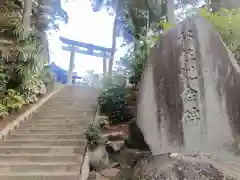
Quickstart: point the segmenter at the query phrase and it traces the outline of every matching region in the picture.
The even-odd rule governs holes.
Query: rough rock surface
[[[222,156],[230,156],[230,151],[237,151],[238,143],[238,139],[240,132],[240,98],[239,94],[240,88],[240,68],[237,64],[235,58],[223,42],[219,35],[211,24],[207,20],[202,17],[194,17],[179,24],[176,28],[171,30],[164,35],[151,52],[139,86],[139,99],[137,112],[138,116],[137,123],[144,135],[144,138],[149,146],[153,154],[163,154],[169,152],[194,152],[198,151],[205,152]]]
[[[106,142],[106,149],[108,153],[116,153],[120,151],[124,146],[124,141],[122,140],[118,141],[110,141]]]
[[[89,174],[89,176],[87,180],[110,180],[110,178],[105,177],[101,175],[101,174],[94,171],[91,171]]]
[[[237,180],[240,178],[239,173],[240,168],[236,165],[225,164],[214,160],[198,157],[178,155],[172,155],[171,153],[167,153],[167,154],[152,156],[146,159],[141,160],[134,168],[133,174],[132,176],[132,180],[137,180],[141,179],[148,180],[195,180],[193,179],[202,180]]]
[[[107,168],[100,172],[101,175],[108,178],[113,178],[117,176],[117,174],[121,171],[119,169],[115,168]]]
[[[105,168],[110,164],[109,157],[109,156],[104,145],[99,145],[99,146],[93,149],[88,149],[89,161],[90,169],[93,170],[100,170]]]
[[[126,148],[122,150],[121,150],[117,158],[118,163],[119,162],[122,169],[129,168],[131,168],[135,166],[138,161],[145,158],[150,156],[151,154],[151,152],[147,151],[142,151],[131,149]]]
[[[107,134],[109,142],[110,141],[118,141],[126,139],[127,136],[126,133],[122,132],[112,132],[108,134]]]

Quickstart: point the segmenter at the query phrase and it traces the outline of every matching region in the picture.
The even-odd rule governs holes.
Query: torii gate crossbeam
[[[69,66],[68,77],[68,83],[71,84],[72,84],[72,76],[74,67],[75,53],[79,53],[93,56],[98,57],[102,57],[103,59],[103,73],[105,77],[107,73],[107,59],[112,50],[110,49],[112,48],[107,48],[99,46],[93,45],[94,44],[85,43],[68,39],[63,37],[60,37],[60,39],[63,43],[67,45],[68,46],[62,46],[62,49],[66,51],[70,51],[71,53]]]

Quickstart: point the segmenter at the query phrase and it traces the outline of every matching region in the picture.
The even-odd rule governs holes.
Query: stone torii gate
[[[69,66],[68,77],[68,84],[72,84],[72,80],[73,72],[74,67],[75,53],[79,53],[93,56],[98,57],[102,57],[103,59],[103,75],[106,76],[107,72],[107,58],[110,57],[111,49],[112,48],[107,48],[99,46],[93,45],[94,44],[85,43],[68,39],[63,37],[60,37],[60,39],[65,45],[62,46],[62,49],[66,51],[70,51],[71,53]]]

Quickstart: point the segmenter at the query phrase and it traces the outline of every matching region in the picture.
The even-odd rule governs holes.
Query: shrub
[[[90,124],[87,129],[85,133],[85,136],[87,140],[89,146],[92,147],[93,147],[97,146],[100,142],[101,136],[100,127],[98,123],[94,122]]]
[[[30,80],[26,81],[21,87],[21,91],[23,95],[26,102],[27,103],[29,104],[36,103],[38,99],[37,96],[46,93],[46,87],[43,81],[37,76],[33,76]]]
[[[8,73],[7,75],[7,70],[0,66],[0,91],[4,91],[6,89],[9,78]]]
[[[130,99],[130,94],[127,89],[124,86],[116,85],[109,88],[108,88],[101,93],[98,99],[98,102],[100,106],[100,113],[104,114],[109,117],[109,121],[111,124],[115,124],[120,123],[129,119],[130,117],[128,102],[129,97]]]
[[[42,79],[42,80],[45,85],[45,86],[54,85],[55,80],[56,78],[54,73],[52,71],[51,73],[50,67],[49,65],[45,65],[43,69],[40,74],[40,77],[38,78]]]
[[[4,117],[4,116],[8,115],[8,109],[5,105],[1,104],[0,105],[0,118]]]
[[[111,77],[107,76],[102,78],[101,81],[101,86],[102,90],[104,90],[116,87],[117,86],[124,86],[125,84],[125,76],[121,74],[113,74]]]
[[[14,90],[10,89],[6,92],[6,95],[3,100],[3,105],[5,105],[6,106],[9,111],[10,109],[10,111],[14,109],[21,108],[25,103],[23,96],[18,92]]]

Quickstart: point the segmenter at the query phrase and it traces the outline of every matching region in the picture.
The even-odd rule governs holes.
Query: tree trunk
[[[31,29],[31,20],[32,4],[32,0],[24,0],[23,16],[22,21],[22,26],[25,32],[26,31],[30,31]]]
[[[116,4],[115,9],[116,15],[114,21],[113,27],[112,40],[112,47],[111,56],[109,60],[108,72],[108,76],[112,76],[112,69],[113,67],[114,57],[116,50],[116,43],[117,27],[117,21],[118,15],[120,8],[119,3],[120,3],[119,1],[121,0],[116,0]]]
[[[167,19],[168,23],[172,24],[176,24],[177,23],[176,18],[174,12],[174,7],[173,0],[167,0]]]
[[[116,32],[117,34],[116,30],[117,31],[116,27],[117,23],[117,18],[116,16],[114,22],[113,26],[112,39],[112,48],[111,55],[109,61],[108,72],[108,76],[112,76],[112,71],[114,59],[114,57],[116,50]]]

